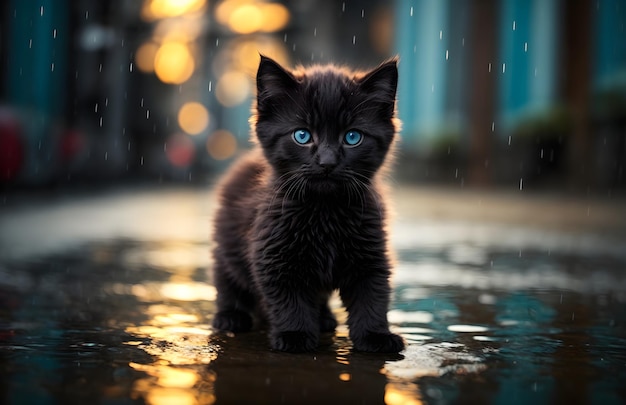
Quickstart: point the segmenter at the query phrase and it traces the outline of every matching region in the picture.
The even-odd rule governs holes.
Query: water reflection
[[[236,335],[214,334],[210,326],[216,292],[207,273],[209,246],[190,242],[139,242],[127,239],[94,243],[66,253],[42,258],[0,263],[0,400],[7,403],[86,402],[93,401],[197,404],[228,403],[312,403],[329,402],[406,404],[464,402],[506,402],[512,397],[523,401],[552,402],[553,398],[589,401],[593,403],[621,403],[626,397],[622,383],[626,377],[626,300],[620,275],[626,263],[619,255],[578,256],[557,251],[513,250],[486,244],[469,247],[442,245],[400,250],[398,270],[395,277],[394,304],[388,315],[393,329],[407,340],[407,350],[393,357],[352,352],[345,321],[346,316],[336,295],[330,303],[341,324],[334,335],[324,335],[318,352],[295,355],[270,351],[265,330]]]

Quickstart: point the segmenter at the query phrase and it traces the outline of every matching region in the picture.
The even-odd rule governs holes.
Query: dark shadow
[[[220,334],[210,337],[210,344],[218,345],[221,349],[217,359],[208,366],[215,374],[215,395],[217,403],[330,403],[375,404],[384,403],[385,388],[388,378],[380,372],[386,362],[403,359],[401,355],[388,355],[351,352],[348,338],[328,336],[315,353],[297,354],[270,351],[265,331],[255,331],[249,333],[233,335]]]

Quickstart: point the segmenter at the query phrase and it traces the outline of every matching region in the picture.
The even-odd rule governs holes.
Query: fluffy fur
[[[395,98],[398,76],[396,59],[391,60],[368,72],[354,72],[330,65],[287,70],[269,58],[262,56],[257,75],[257,103],[251,120],[255,149],[235,163],[225,177],[219,189],[220,206],[215,219],[214,278],[218,293],[214,328],[233,332],[248,331],[253,325],[253,315],[257,314],[269,323],[271,348],[278,350],[294,352],[315,350],[321,333],[333,331],[337,324],[327,304],[331,291],[338,289],[347,311],[350,336],[355,350],[373,352],[399,352],[404,346],[402,339],[389,331],[386,315],[390,296],[390,264],[385,227],[386,213],[378,178],[390,154],[399,124],[395,116]],[[344,137],[348,131],[358,131],[363,137],[357,145],[349,145]],[[304,144],[296,142],[293,131],[307,129],[311,139]]]

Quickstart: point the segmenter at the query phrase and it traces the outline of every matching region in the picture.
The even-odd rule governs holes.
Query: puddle
[[[625,258],[605,252],[580,255],[568,249],[547,250],[529,247],[521,251],[496,244],[468,244],[460,239],[455,246],[414,243],[416,247],[400,246],[398,268],[394,278],[394,300],[388,316],[394,330],[408,342],[405,352],[395,356],[352,353],[347,328],[342,324],[334,335],[324,336],[318,352],[298,355],[269,351],[265,331],[234,335],[214,334],[210,327],[216,292],[205,269],[211,265],[207,245],[191,242],[139,242],[127,238],[89,244],[54,255],[0,262],[0,403],[32,403],[183,404],[246,403],[379,403],[385,404],[555,402],[626,403],[626,311]],[[337,297],[331,302],[340,322],[346,318]]]

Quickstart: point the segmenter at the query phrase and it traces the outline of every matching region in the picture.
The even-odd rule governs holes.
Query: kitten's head
[[[317,66],[289,71],[271,59],[262,55],[257,75],[257,94],[256,113],[252,120],[257,138],[266,157],[278,176],[286,181],[298,182],[298,187],[319,192],[335,192],[354,184],[367,185],[383,165],[392,146],[399,122],[395,116],[395,99],[398,75],[396,58],[391,60],[368,72],[354,72],[332,66]]]

